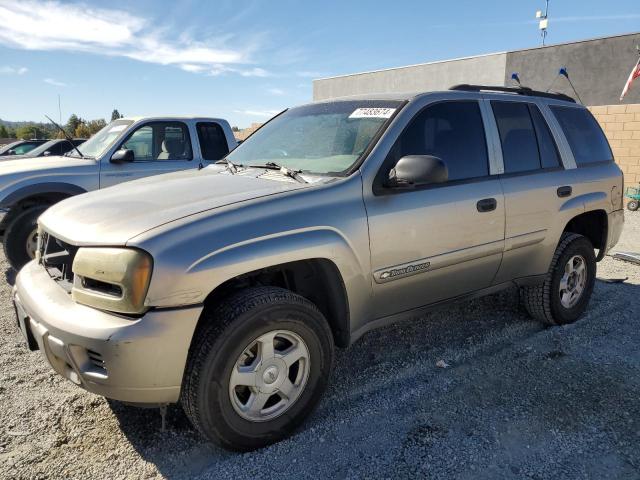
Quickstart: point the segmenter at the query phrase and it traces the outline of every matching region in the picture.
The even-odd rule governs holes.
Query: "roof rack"
[[[516,86],[518,87],[495,86],[476,85],[466,84],[459,84],[449,88],[449,90],[475,92],[488,91],[512,93],[527,96],[533,96],[551,98],[576,103],[575,99],[565,94],[559,93],[537,91],[528,87]]]

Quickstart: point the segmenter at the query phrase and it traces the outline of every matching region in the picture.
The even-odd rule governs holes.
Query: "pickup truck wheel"
[[[17,271],[35,257],[37,245],[37,218],[49,207],[43,205],[30,208],[22,212],[15,217],[8,226],[5,232],[4,239],[4,249],[5,255],[12,268]]]
[[[570,233],[564,233],[553,257],[550,268],[542,285],[523,287],[520,293],[525,307],[531,316],[549,325],[558,325],[570,323],[578,319],[586,309],[593,290],[596,274],[596,260],[593,246],[587,238],[581,235]]]
[[[638,200],[630,200],[627,204],[627,209],[631,211],[635,211],[639,209],[640,203]]]
[[[196,333],[189,355],[181,392],[181,402],[188,417],[199,432],[210,441],[230,450],[246,451],[256,449],[281,440],[295,431],[317,404],[327,385],[333,362],[333,344],[332,335],[327,322],[316,306],[304,298],[285,289],[270,287],[259,287],[245,290],[229,298],[214,308],[203,311],[204,327]]]

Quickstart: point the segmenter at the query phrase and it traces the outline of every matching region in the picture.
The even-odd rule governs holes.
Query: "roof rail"
[[[533,96],[551,98],[576,103],[575,99],[565,94],[559,93],[537,91],[527,87],[518,86],[514,87],[498,86],[473,85],[467,84],[459,84],[449,88],[449,90],[475,92],[488,91],[512,93],[527,96]]]

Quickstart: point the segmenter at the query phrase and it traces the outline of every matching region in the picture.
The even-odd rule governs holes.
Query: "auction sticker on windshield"
[[[358,108],[348,117],[351,118],[390,118],[397,109],[393,108],[367,107],[369,108]]]

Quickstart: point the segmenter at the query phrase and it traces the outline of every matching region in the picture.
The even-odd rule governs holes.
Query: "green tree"
[[[88,123],[82,122],[76,128],[74,133],[76,138],[88,138],[90,137],[92,133],[89,128],[87,124]]]
[[[239,132],[240,130],[238,126],[232,126],[232,131],[235,132]]]
[[[114,109],[111,115],[111,121],[117,120],[118,119],[123,118],[123,115],[116,109]]]
[[[91,135],[95,134],[96,133],[100,130],[105,127],[107,123],[104,119],[96,119],[90,121],[86,124]]]
[[[4,125],[0,125],[0,138],[9,138],[9,133]]]
[[[16,129],[16,137],[20,139],[45,138],[49,137],[44,129],[33,124],[27,124]]]
[[[80,124],[85,123],[83,119],[74,114],[72,114],[69,118],[65,126],[67,133],[73,135],[76,130],[79,126]]]

